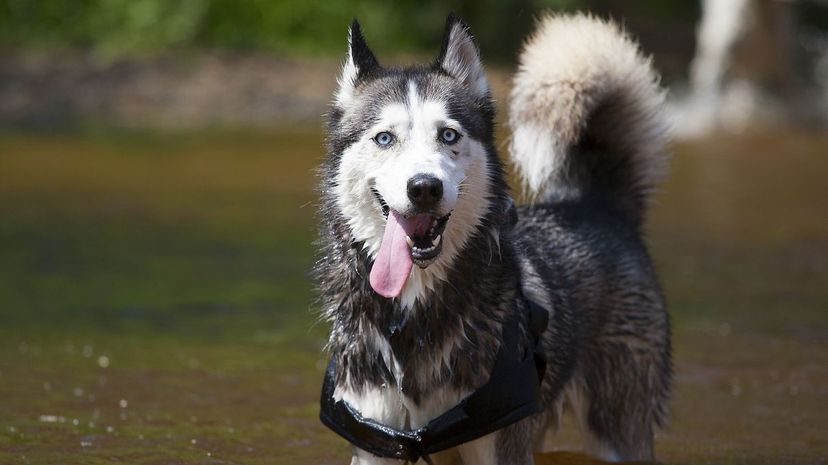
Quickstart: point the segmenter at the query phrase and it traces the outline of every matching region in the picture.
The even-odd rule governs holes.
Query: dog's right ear
[[[350,25],[348,39],[349,46],[347,58],[338,81],[338,89],[336,95],[336,103],[342,106],[348,105],[353,96],[353,92],[360,80],[369,76],[378,70],[380,66],[375,56],[368,46],[363,35],[358,21],[355,18]]]

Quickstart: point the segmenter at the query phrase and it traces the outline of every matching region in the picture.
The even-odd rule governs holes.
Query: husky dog
[[[450,15],[439,55],[434,64],[395,69],[380,66],[355,20],[350,29],[349,50],[328,117],[327,156],[321,168],[320,257],[315,268],[324,314],[332,325],[328,349],[337,366],[333,399],[346,401],[363,417],[392,428],[416,429],[449,410],[489,379],[501,340],[504,320],[515,315],[515,300],[522,294],[550,312],[541,345],[548,361],[541,387],[542,411],[487,435],[429,457],[433,463],[496,464],[531,464],[548,428],[555,428],[565,406],[573,412],[582,430],[587,452],[606,460],[653,460],[654,429],[666,423],[671,374],[670,329],[665,303],[641,237],[647,196],[666,169],[663,93],[651,64],[629,37],[615,25],[587,15],[544,17],[523,49],[510,100],[511,157],[526,186],[530,203],[515,209],[495,147],[492,98],[476,44],[466,24]],[[352,464],[401,463],[354,447]],[[519,326],[528,340],[528,323]]]

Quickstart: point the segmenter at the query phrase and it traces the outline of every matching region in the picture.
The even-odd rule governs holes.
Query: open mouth
[[[441,253],[443,244],[442,237],[451,213],[441,216],[436,216],[429,213],[420,213],[404,219],[405,240],[409,248],[412,261],[421,268],[425,268],[430,265],[437,256]],[[391,210],[380,194],[375,188],[370,188],[377,200],[383,215],[387,220]]]
[[[440,217],[435,217],[429,214],[418,214],[413,219],[416,228],[414,232],[406,237],[406,241],[411,249],[411,257],[415,264],[422,268],[427,267],[440,253],[442,249],[442,236],[449,218],[450,214]]]

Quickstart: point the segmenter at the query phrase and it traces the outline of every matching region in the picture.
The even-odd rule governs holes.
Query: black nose
[[[424,174],[418,174],[411,178],[407,184],[407,193],[410,200],[418,209],[425,210],[433,208],[442,198],[443,194],[443,186],[442,181],[433,176]]]

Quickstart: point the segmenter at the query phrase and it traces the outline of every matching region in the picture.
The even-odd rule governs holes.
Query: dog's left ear
[[[451,13],[447,18],[441,50],[435,65],[441,68],[449,74],[465,84],[478,99],[489,95],[489,85],[487,81],[477,45],[467,25],[455,14]]]

